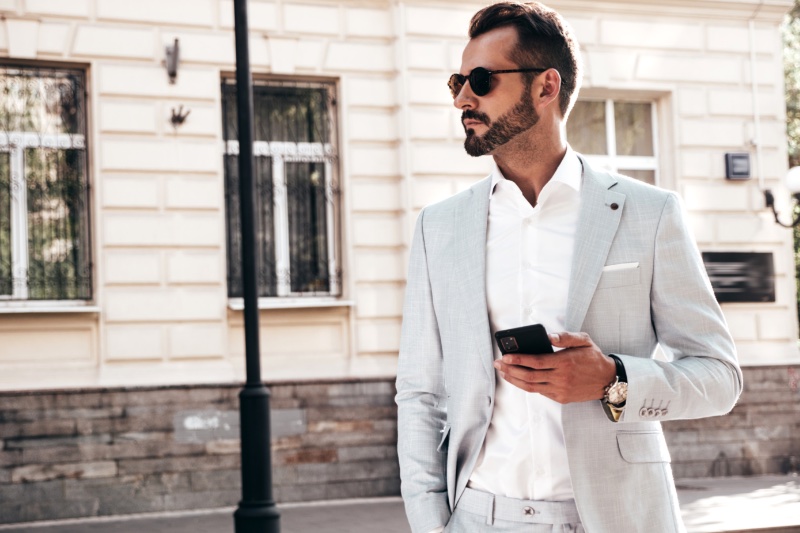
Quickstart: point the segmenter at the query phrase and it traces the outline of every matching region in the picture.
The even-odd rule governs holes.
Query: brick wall
[[[216,507],[235,505],[240,498],[238,385],[198,386],[0,393],[0,523],[91,516]],[[394,384],[390,381],[352,381],[276,385],[272,387],[273,470],[276,501],[282,502],[399,494],[399,479],[396,452],[396,409],[393,402]]]
[[[706,477],[787,473],[800,473],[800,365],[743,368],[745,379],[744,391],[736,407],[726,416],[706,419],[665,422],[664,427],[672,458],[674,477]]]
[[[73,517],[215,507],[235,505],[240,497],[237,385],[212,385],[70,391],[0,393],[0,523]],[[280,502],[399,494],[393,380],[374,380],[272,385],[273,458],[275,497]],[[800,366],[745,368],[745,392],[733,412],[727,416],[693,421],[673,421],[664,424],[676,478],[800,472]]]

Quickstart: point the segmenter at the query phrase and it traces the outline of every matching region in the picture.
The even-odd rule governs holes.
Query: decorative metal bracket
[[[177,108],[171,108],[171,114],[170,121],[173,127],[176,128],[184,123],[186,119],[191,112],[191,110],[187,108],[185,112],[182,104]]]

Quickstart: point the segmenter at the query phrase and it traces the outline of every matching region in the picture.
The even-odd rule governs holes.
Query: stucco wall
[[[40,313],[0,307],[0,389],[15,388],[200,382],[212,379],[241,380],[243,370],[241,311],[230,308],[225,283],[225,223],[221,141],[220,78],[234,69],[231,1],[191,0],[120,2],[113,0],[0,0],[0,56],[22,61],[63,62],[87,66],[96,300],[84,312],[67,312],[56,305]],[[399,338],[406,257],[413,223],[421,207],[463,189],[487,173],[490,161],[469,159],[461,147],[463,133],[444,81],[459,68],[467,22],[481,2],[277,2],[249,1],[252,64],[255,75],[315,76],[338,80],[343,210],[344,295],[339,303],[262,311],[262,352],[266,376],[303,378],[393,374]],[[764,209],[757,179],[735,184],[724,180],[724,152],[750,151],[754,130],[748,22],[754,13],[756,70],[764,183],[786,198],[778,183],[786,169],[779,20],[791,2],[773,2],[756,10],[757,2],[587,2],[562,0],[551,3],[570,20],[580,41],[586,69],[583,95],[602,98],[645,98],[657,108],[661,185],[681,192],[702,250],[771,252],[775,255],[777,303],[723,306],[745,365],[773,364],[798,360],[791,233],[775,225]],[[163,66],[164,45],[180,38],[181,62],[176,84],[170,84]],[[186,124],[174,130],[168,121],[171,109],[181,105],[192,109]]]

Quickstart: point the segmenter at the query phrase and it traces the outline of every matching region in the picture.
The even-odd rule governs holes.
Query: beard
[[[520,100],[513,108],[493,122],[487,115],[478,111],[466,110],[462,113],[462,122],[467,119],[478,120],[490,128],[482,135],[477,135],[474,129],[465,129],[467,136],[464,142],[465,151],[471,156],[476,157],[488,154],[498,147],[503,145],[518,135],[534,126],[539,120],[539,116],[534,107],[527,88]]]

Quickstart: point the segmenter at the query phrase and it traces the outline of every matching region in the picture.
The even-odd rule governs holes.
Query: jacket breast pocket
[[[640,283],[640,276],[641,268],[637,265],[629,268],[625,268],[609,270],[603,270],[596,289],[610,288],[636,285]]]
[[[436,449],[438,453],[439,452],[446,451],[448,447],[448,439],[450,431],[450,425],[448,424],[443,428],[442,432],[442,436],[439,444]]]
[[[663,432],[617,432],[617,441],[620,454],[624,461],[631,463],[639,463],[672,462]]]

